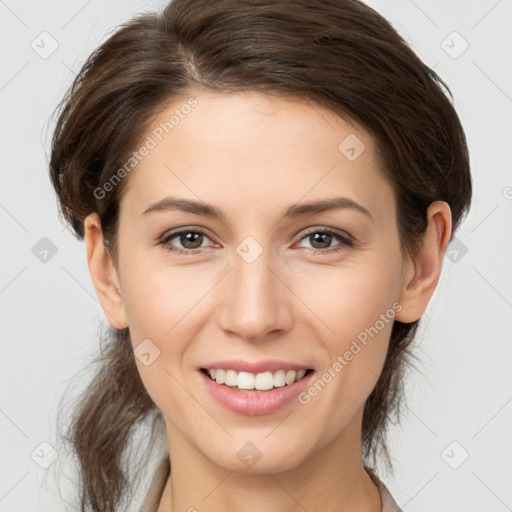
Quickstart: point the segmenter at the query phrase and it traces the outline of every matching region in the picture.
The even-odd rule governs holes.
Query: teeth
[[[259,390],[268,390],[274,388],[274,380],[272,372],[265,372],[257,374],[254,384],[254,389]]]
[[[237,386],[237,372],[233,370],[226,370],[224,384],[228,386]]]
[[[214,369],[216,370],[212,370],[215,374],[216,375],[212,376],[216,382],[220,384],[224,384],[225,380],[225,370],[221,369]]]
[[[296,376],[296,372],[292,370],[288,370],[286,374],[285,380],[288,385],[292,384],[295,380]]]
[[[293,370],[279,370],[273,373],[269,371],[256,374],[244,371],[238,372],[230,369],[226,370],[222,369],[209,369],[208,372],[211,378],[219,384],[224,384],[231,387],[237,387],[241,390],[254,390],[263,391],[272,389],[275,387],[282,387],[298,381],[304,377],[306,370],[302,369],[297,372]]]
[[[278,370],[274,375],[274,387],[281,387],[285,385],[286,383],[286,374],[285,370]]]

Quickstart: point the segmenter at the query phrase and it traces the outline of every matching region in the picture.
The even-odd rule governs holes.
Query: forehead
[[[170,194],[225,206],[238,214],[258,209],[270,212],[275,208],[281,212],[283,205],[337,195],[345,195],[362,204],[372,204],[376,210],[394,208],[392,189],[382,174],[374,140],[366,130],[356,123],[310,101],[273,96],[252,91],[237,93],[197,92],[166,105],[153,120],[140,142],[149,148],[131,173],[121,203],[130,203],[130,210],[141,213],[148,204]]]

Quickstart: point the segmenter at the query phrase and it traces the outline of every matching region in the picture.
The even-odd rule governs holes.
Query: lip
[[[262,392],[258,392],[253,390],[243,391],[238,390],[212,380],[205,372],[198,370],[201,379],[209,393],[215,400],[229,410],[236,413],[251,416],[260,416],[274,413],[288,405],[305,389],[310,385],[312,379],[316,372],[312,371],[297,382],[270,390]],[[302,367],[298,369],[306,369]]]
[[[298,371],[302,369],[306,370],[311,369],[315,369],[310,366],[299,364],[281,360],[265,360],[257,362],[252,362],[239,359],[235,359],[233,360],[227,360],[211,362],[200,368],[206,369],[231,369],[239,372],[243,371],[256,374],[266,372],[266,371],[275,372],[281,369],[286,370],[293,370]]]

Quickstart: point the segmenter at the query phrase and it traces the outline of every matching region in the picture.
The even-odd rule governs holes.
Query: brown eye
[[[330,246],[333,239],[333,235],[325,233],[315,233],[309,235],[308,234],[309,238],[312,242],[313,248],[320,249],[328,248]]]
[[[182,244],[185,249],[195,249],[201,247],[203,239],[203,235],[201,233],[193,232],[183,232],[179,235],[178,235],[180,243]]]
[[[301,241],[308,240],[312,248],[304,247],[316,253],[322,254],[336,252],[345,250],[354,245],[354,240],[348,235],[329,229],[316,229],[307,233],[302,237]],[[332,245],[333,241],[339,243]]]
[[[204,240],[208,238],[206,234],[202,230],[196,229],[183,229],[171,233],[164,237],[160,243],[162,245],[171,252],[175,252],[179,254],[191,254],[200,252],[198,249],[204,248],[203,244]]]

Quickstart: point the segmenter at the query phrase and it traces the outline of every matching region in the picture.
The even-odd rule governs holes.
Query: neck
[[[247,512],[259,512],[263,510],[278,510],[284,512],[320,511],[325,512],[381,512],[381,501],[378,489],[364,469],[361,459],[360,422],[354,421],[342,434],[295,466],[278,471],[256,471],[257,463],[251,472],[231,471],[214,464],[194,447],[167,421],[166,426],[171,464],[171,471],[162,496],[158,512],[171,512],[179,510],[209,512],[225,512],[236,510]]]

